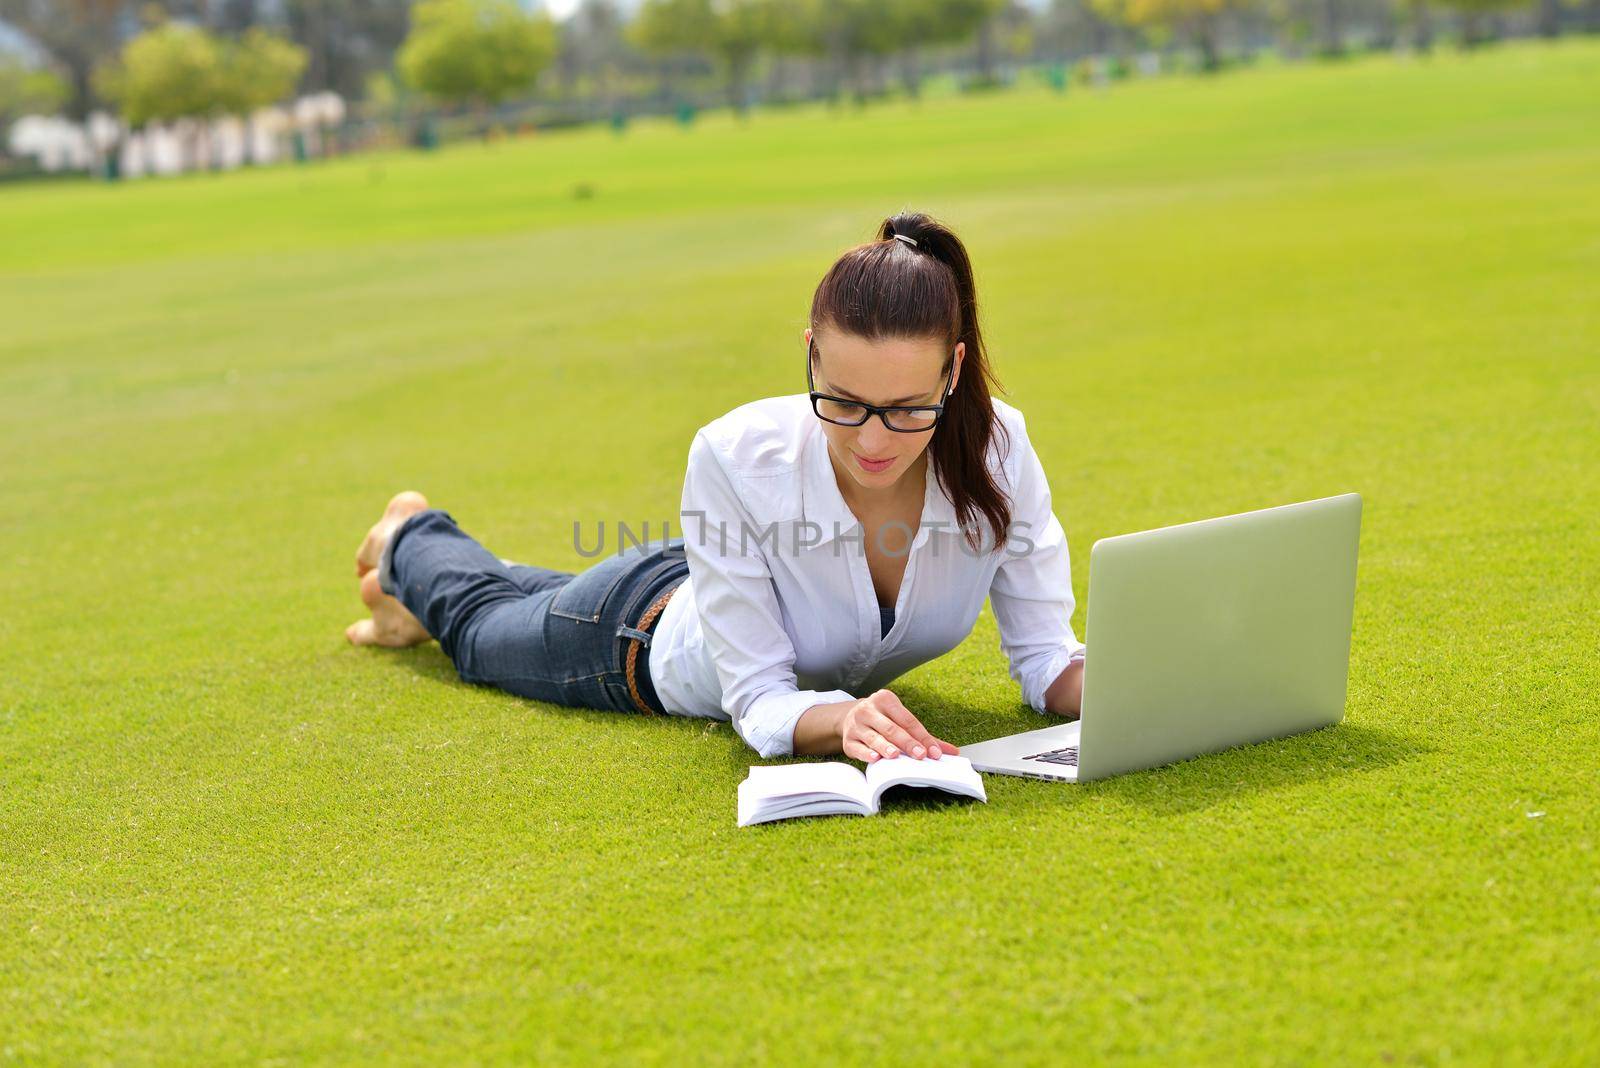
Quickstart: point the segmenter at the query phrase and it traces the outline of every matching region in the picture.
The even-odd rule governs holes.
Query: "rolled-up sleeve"
[[[1075,606],[1066,535],[1052,508],[1052,499],[1043,467],[1026,434],[1019,413],[1015,436],[1018,447],[1018,464],[1013,495],[1013,530],[988,593],[998,626],[1001,647],[1008,660],[1010,676],[1019,682],[1025,702],[1036,711],[1046,712],[1044,695],[1047,689],[1071,663],[1085,659],[1085,645],[1076,638],[1070,622]]]
[[[764,758],[792,754],[794,727],[804,712],[815,705],[855,699],[843,690],[822,691],[798,689],[793,645],[784,628],[768,559],[761,548],[761,530],[750,516],[718,454],[702,430],[691,444],[681,503],[681,521],[688,567],[703,635],[720,683],[722,706],[737,733]]]

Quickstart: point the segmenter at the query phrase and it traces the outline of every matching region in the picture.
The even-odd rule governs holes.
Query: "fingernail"
[[[915,757],[920,759],[925,755],[925,751],[923,747],[919,745],[913,747],[912,754]]]
[[[887,756],[892,757],[896,757],[900,755],[898,749],[891,748]]]

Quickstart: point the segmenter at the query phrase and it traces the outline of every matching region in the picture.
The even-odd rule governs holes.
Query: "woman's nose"
[[[859,432],[857,441],[859,452],[870,458],[883,458],[894,451],[893,432],[881,425],[881,420],[874,416]]]

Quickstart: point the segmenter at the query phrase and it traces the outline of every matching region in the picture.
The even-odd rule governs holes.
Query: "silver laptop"
[[[1353,493],[1098,540],[1091,549],[1082,712],[1074,722],[960,747],[979,771],[1072,782],[1091,780],[1335,724],[1344,717],[1362,498]]]

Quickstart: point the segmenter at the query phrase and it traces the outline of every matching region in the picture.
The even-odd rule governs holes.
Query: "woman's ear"
[[[954,351],[954,367],[951,374],[951,382],[947,396],[952,395],[955,389],[961,373],[965,351],[964,342],[959,342]]]

